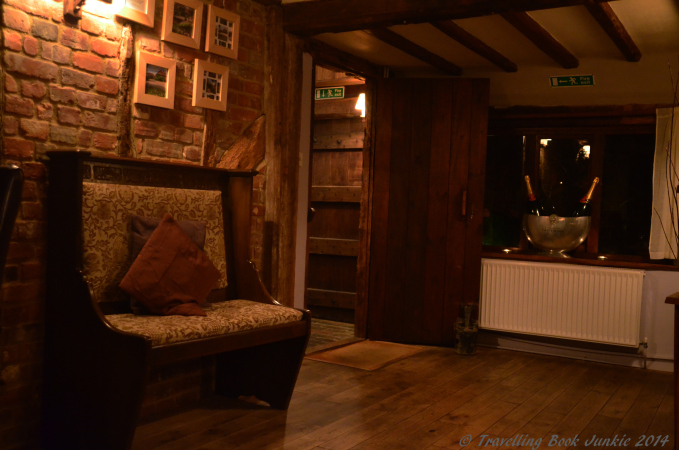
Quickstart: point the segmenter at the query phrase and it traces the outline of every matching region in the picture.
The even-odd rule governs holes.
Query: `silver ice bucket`
[[[561,217],[556,215],[546,216],[539,216],[524,214],[523,221],[523,228],[530,243],[548,255],[552,256],[569,258],[569,256],[564,253],[575,249],[587,238],[590,229],[591,217]]]

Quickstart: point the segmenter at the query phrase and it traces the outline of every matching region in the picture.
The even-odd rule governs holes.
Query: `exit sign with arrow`
[[[574,75],[572,76],[560,76],[550,77],[550,83],[551,87],[564,87],[587,86],[594,86],[594,80],[593,75]]]

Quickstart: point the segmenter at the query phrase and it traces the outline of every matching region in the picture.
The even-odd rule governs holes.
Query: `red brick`
[[[175,133],[174,140],[186,143],[192,143],[193,139],[193,134],[191,130],[185,129],[176,129]]]
[[[86,34],[76,30],[68,28],[64,28],[61,39],[61,43],[66,46],[74,49],[81,50],[88,50],[88,37]]]
[[[173,140],[175,135],[175,127],[171,125],[160,125],[159,128],[159,138],[165,140]]]
[[[200,51],[186,48],[187,47],[179,46],[176,49],[176,57],[179,59],[193,64],[196,59],[200,59],[204,58],[203,54]]]
[[[107,101],[106,111],[109,113],[113,113],[113,114],[117,113],[119,104],[118,105],[118,100],[109,98]]]
[[[145,121],[141,121],[139,120],[135,122],[135,136],[144,137],[151,137],[155,138],[158,137],[158,124],[155,122]]]
[[[45,140],[48,138],[49,130],[49,123],[44,121],[40,121],[27,119],[21,119],[20,126],[26,137],[39,139],[41,140]]]
[[[106,66],[106,74],[113,77],[118,77],[120,73],[120,61],[116,60],[108,60]]]
[[[57,80],[58,68],[54,63],[44,62],[32,58],[14,54],[5,54],[4,58],[6,69],[9,71],[14,71],[25,75],[50,80]]]
[[[26,179],[39,180],[44,180],[46,176],[46,169],[44,164],[37,162],[27,162],[22,165],[23,172]]]
[[[249,49],[261,53],[263,50],[263,41],[261,38],[257,38],[249,35],[241,34],[239,37],[239,45],[246,49]]]
[[[18,92],[18,86],[16,80],[11,76],[7,74],[5,76],[5,91],[7,92],[14,93]]]
[[[193,92],[193,84],[189,82],[179,81],[178,80],[175,84],[175,93],[188,96],[192,96]]]
[[[121,39],[122,31],[122,26],[119,24],[114,22],[112,23],[108,23],[106,26],[105,34],[108,39],[118,41]]]
[[[54,142],[59,142],[67,144],[75,145],[78,141],[77,134],[77,129],[73,128],[54,125],[52,125],[50,129],[50,139]]]
[[[117,128],[117,120],[116,116],[103,113],[94,113],[89,111],[85,111],[83,115],[83,122],[85,126],[100,129],[111,131],[115,131]]]
[[[142,49],[153,52],[160,52],[160,40],[151,38],[145,36],[141,36],[138,40]]]
[[[185,117],[184,126],[188,128],[197,129],[203,129],[204,125],[203,120],[203,116],[193,115],[186,115]]]
[[[78,133],[78,145],[82,147],[88,148],[91,146],[92,136],[92,131],[88,130],[81,129]]]
[[[83,12],[89,13],[96,16],[106,19],[113,19],[113,9],[111,8],[109,3],[103,2],[94,1],[85,3],[83,7]]]
[[[38,54],[38,40],[30,36],[25,36],[23,44],[24,52],[30,56],[34,56]]]
[[[242,47],[238,47],[238,57],[237,59],[242,62],[248,62],[250,52]]]
[[[100,92],[113,95],[118,94],[119,88],[118,84],[118,80],[109,78],[102,76],[96,76],[96,91]]]
[[[22,202],[21,207],[21,217],[25,220],[41,220],[43,217],[43,208],[41,203],[37,202]],[[42,266],[38,263],[33,263],[40,267]]]
[[[22,196],[22,200],[34,200],[37,198],[37,194],[38,190],[36,182],[32,181],[25,180],[23,185]]]
[[[95,53],[105,57],[118,57],[120,50],[120,45],[116,44],[103,39],[97,39],[90,42],[91,49]]]
[[[21,159],[30,159],[34,157],[35,150],[35,146],[34,142],[18,138],[3,138],[4,148],[4,156],[7,157]]]
[[[36,81],[34,82],[22,80],[21,84],[22,92],[23,96],[27,97],[40,98],[44,97],[47,93],[46,87],[44,83]]]
[[[187,160],[194,161],[200,161],[202,152],[200,147],[195,146],[186,146],[184,149],[184,156]]]
[[[3,43],[4,47],[8,48],[14,51],[21,51],[22,47],[22,36],[18,33],[14,31],[7,29],[3,29]]]
[[[93,134],[94,146],[97,148],[107,150],[115,150],[117,146],[118,140],[116,135],[112,134],[96,132]]]
[[[94,55],[87,53],[80,52],[76,52],[73,59],[73,66],[92,72],[99,73],[104,73],[104,61],[100,58]]]
[[[3,287],[3,302],[28,302],[37,299],[40,291],[40,285],[35,283],[27,284],[15,284],[13,283]]]
[[[27,99],[22,98],[14,95],[8,95],[5,99],[5,111],[8,112],[26,116],[33,116],[34,110],[34,104],[33,100]]]
[[[250,97],[250,107],[259,111],[263,110],[262,98],[260,97]]]
[[[45,21],[34,18],[32,28],[32,35],[39,38],[49,41],[56,41],[58,37],[58,28],[55,24]]]
[[[192,106],[192,99],[184,97],[175,97],[175,104],[178,109],[190,113],[200,113],[203,111],[202,108]]]
[[[201,146],[202,148],[203,142],[203,133],[198,131],[195,131],[193,134],[193,144],[197,146]]]
[[[62,71],[62,75],[61,79],[63,84],[68,85],[72,85],[84,89],[90,89],[94,86],[95,82],[95,76],[82,72],[76,71],[71,69],[63,68]]]
[[[243,88],[244,92],[253,94],[257,95],[261,95],[263,92],[263,86],[261,83],[248,81],[244,81],[243,84]]]
[[[38,262],[28,262],[21,265],[21,277],[22,281],[27,281],[44,278],[45,273],[45,268],[43,264]],[[25,218],[26,215],[35,216],[38,220],[43,218],[43,208],[41,203],[24,203],[22,206],[22,214]]]
[[[73,88],[62,88],[56,85],[52,84],[49,86],[50,94],[50,99],[53,101],[68,104],[76,104],[77,98],[77,91]]]
[[[4,3],[8,5],[13,6],[32,15],[34,15],[45,18],[49,18],[52,12],[47,8],[48,4],[42,0],[4,0]],[[60,5],[61,9],[63,9],[63,5]]]
[[[51,104],[47,103],[44,103],[37,105],[37,114],[39,119],[46,120],[51,120],[53,116],[53,107]]]
[[[10,116],[5,116],[3,119],[3,131],[5,135],[14,135],[18,133],[19,121],[16,117]]]
[[[7,258],[8,262],[19,261],[25,260],[34,257],[35,253],[33,244],[27,243],[10,242],[8,254]],[[23,187],[26,188],[27,184],[26,182]]]
[[[53,61],[58,64],[71,64],[71,59],[73,51],[69,48],[53,43],[43,42],[41,43],[42,53],[42,58],[48,60]]]
[[[175,158],[179,159],[183,157],[183,148],[181,144],[161,141],[152,140],[144,140],[144,148],[147,154],[153,156],[159,156],[171,158]]]
[[[170,44],[163,42],[161,43],[162,49],[162,53],[164,57],[169,58],[174,58],[174,52],[173,48]]]
[[[77,101],[79,106],[86,109],[103,110],[106,108],[107,98],[101,95],[77,91]]]
[[[241,79],[234,77],[236,76],[230,76],[229,79],[228,85],[229,91],[243,91],[243,83]]]
[[[229,102],[227,103],[231,104],[231,100],[233,99],[233,104],[237,104],[238,106],[245,107],[249,107],[249,97],[245,95],[239,95],[233,95],[229,96]]]
[[[28,33],[30,30],[30,20],[29,16],[25,13],[21,11],[16,10],[7,6],[8,5],[3,5],[3,26],[14,29],[23,32]]]
[[[81,110],[78,108],[59,105],[57,108],[58,122],[64,124],[77,125],[81,125]]]
[[[86,13],[82,14],[81,27],[82,30],[91,34],[98,35],[102,35],[106,27],[106,22],[96,17]]]
[[[233,107],[228,110],[228,119],[233,120],[244,122],[251,122],[255,120],[260,115],[258,112],[247,109]]]

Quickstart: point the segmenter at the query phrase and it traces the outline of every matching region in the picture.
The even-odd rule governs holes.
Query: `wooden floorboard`
[[[133,449],[191,450],[228,449],[293,449],[358,450],[430,448],[436,450],[462,448],[460,440],[469,435],[473,441],[465,448],[534,448],[530,440],[542,439],[541,447],[553,449],[568,448],[585,448],[585,441],[625,435],[632,439],[631,448],[641,435],[669,436],[663,448],[672,448],[674,442],[672,374],[493,349],[481,348],[476,356],[459,356],[451,349],[433,347],[373,372],[309,360],[304,361],[289,411],[274,410],[253,398],[237,400],[210,397],[195,408],[137,427]],[[554,434],[563,440],[560,445],[547,446]],[[507,439],[521,439],[524,444],[507,445]],[[577,445],[571,444],[577,436]]]

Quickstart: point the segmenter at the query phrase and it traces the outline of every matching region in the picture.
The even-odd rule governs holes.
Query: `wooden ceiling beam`
[[[458,66],[420,46],[412,42],[395,32],[386,28],[376,28],[374,29],[363,30],[368,34],[412,56],[437,68],[450,75],[461,75],[462,69]]]
[[[329,32],[339,32],[384,27],[400,24],[409,24],[477,17],[507,12],[519,12],[548,9],[586,4],[592,2],[601,2],[606,0],[430,0],[324,0],[322,1],[296,2],[283,5],[283,19],[285,31],[301,35],[311,35]]]
[[[435,27],[445,34],[479,55],[497,66],[506,72],[517,72],[518,68],[516,64],[453,22],[451,21],[436,21],[430,23]]]
[[[252,0],[254,1],[265,6],[281,6],[282,2],[282,0]]]
[[[313,39],[309,39],[305,44],[305,51],[309,53],[314,59],[317,64],[327,65],[351,74],[357,74],[364,77],[375,79],[384,78],[384,68],[373,64],[361,58],[342,51],[323,42]]]
[[[590,13],[608,35],[625,57],[627,61],[634,62],[638,62],[641,58],[641,52],[611,7],[608,3],[588,3],[586,6]]]
[[[512,25],[542,51],[566,69],[577,68],[579,65],[579,60],[571,53],[548,32],[525,12],[515,12],[511,13],[504,13],[500,15]]]

